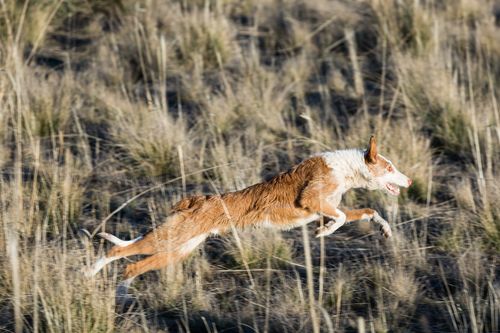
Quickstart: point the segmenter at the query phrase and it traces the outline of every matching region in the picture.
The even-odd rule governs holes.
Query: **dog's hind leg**
[[[155,270],[160,269],[168,265],[179,261],[182,257],[171,253],[165,252],[162,252],[152,255],[149,257],[132,264],[127,265],[124,275],[126,281],[134,278],[139,275],[151,270]]]
[[[151,270],[156,270],[177,262],[185,258],[207,238],[208,234],[201,234],[191,238],[180,246],[170,250],[167,249],[156,253],[149,257],[132,264],[127,265],[124,276],[128,279],[135,277]]]
[[[111,248],[105,256],[98,259],[91,269],[86,271],[86,276],[92,276],[96,274],[106,265],[115,260],[125,257],[136,255],[151,255],[159,252],[165,249],[166,246],[171,246],[175,248],[176,240],[171,234],[173,229],[176,236],[175,226],[183,222],[185,218],[180,214],[175,214],[167,218],[167,221],[162,225],[141,237],[131,240],[126,241],[108,233],[100,233],[99,236],[115,244],[115,246]]]
[[[142,274],[148,271],[162,268],[168,265],[179,261],[182,257],[169,253],[165,252],[162,252],[151,255],[151,256],[132,264],[127,265],[124,275],[125,279],[117,285],[115,295],[117,303],[123,304],[130,299],[130,295],[128,294],[128,290],[133,281],[137,276]]]
[[[85,269],[84,273],[86,277],[91,277],[95,275],[105,266],[115,260],[119,259],[119,257],[110,257],[104,256],[97,259],[97,260],[92,266],[91,268]]]
[[[89,277],[97,274],[103,267],[112,262],[116,260],[127,256],[143,254],[151,254],[156,252],[154,244],[152,244],[149,242],[144,242],[142,237],[127,241],[122,240],[113,235],[106,233],[101,233],[98,235],[109,241],[116,244],[105,256],[99,258],[94,264],[91,268],[85,271],[85,275]]]
[[[124,305],[132,296],[127,292],[134,279],[138,276],[148,271],[159,269],[179,261],[185,256],[183,256],[165,252],[160,252],[137,262],[127,265],[124,275],[125,279],[117,285],[115,295],[117,304]]]

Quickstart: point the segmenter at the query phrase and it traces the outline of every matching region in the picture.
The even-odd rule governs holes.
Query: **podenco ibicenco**
[[[392,195],[400,195],[399,187],[409,187],[413,181],[397,170],[393,163],[377,153],[376,140],[371,136],[368,150],[341,150],[320,154],[305,160],[288,171],[280,174],[269,180],[238,191],[217,195],[197,195],[183,199],[173,206],[172,213],[163,224],[145,235],[134,240],[124,241],[108,233],[98,234],[115,245],[105,256],[99,259],[88,273],[94,275],[110,262],[125,257],[136,255],[151,255],[145,259],[127,265],[124,275],[125,279],[123,286],[128,286],[135,277],[148,271],[158,269],[179,261],[187,256],[210,235],[223,234],[235,227],[258,226],[289,229],[309,223],[324,216],[332,220],[317,230],[317,237],[330,235],[347,222],[363,219],[369,219],[380,225],[384,235],[389,238],[392,234],[389,224],[375,210],[368,208],[342,211],[337,208],[344,193],[351,188],[366,188],[370,190],[383,190]]]

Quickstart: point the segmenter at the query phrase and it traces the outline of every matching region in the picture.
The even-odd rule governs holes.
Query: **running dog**
[[[412,180],[397,170],[393,163],[377,153],[376,139],[372,136],[367,150],[353,149],[322,153],[305,160],[288,171],[280,174],[269,180],[251,186],[242,190],[218,195],[197,195],[183,199],[174,205],[171,214],[162,225],[144,235],[133,240],[125,241],[107,233],[99,233],[101,237],[115,244],[105,256],[99,259],[87,273],[94,276],[107,264],[118,259],[135,255],[150,255],[146,258],[126,266],[122,286],[128,287],[134,278],[146,272],[159,269],[184,259],[210,235],[225,234],[233,228],[242,228],[250,226],[258,226],[288,230],[318,220],[321,216],[328,217],[331,221],[317,229],[317,238],[329,235],[348,222],[366,219],[379,224],[385,237],[391,237],[392,233],[389,224],[375,210],[368,208],[343,211],[337,208],[344,193],[353,188],[366,188],[370,190],[382,190],[394,196],[400,195],[400,187],[410,187]]]

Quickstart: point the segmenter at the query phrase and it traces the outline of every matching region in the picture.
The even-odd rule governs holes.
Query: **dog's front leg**
[[[333,220],[316,230],[316,237],[320,237],[328,235],[334,232],[346,223],[346,215],[340,210],[336,208],[341,199],[341,194],[335,192],[336,188],[333,184],[326,184],[318,181],[310,184],[301,192],[299,200],[301,207],[310,211],[315,212]]]
[[[331,214],[327,214],[323,213],[321,214],[332,219],[333,220],[324,225],[317,228],[316,233],[316,237],[323,237],[329,235],[333,233],[342,226],[346,223],[347,219],[346,214],[340,210],[336,209],[333,211],[329,213]]]
[[[369,208],[362,209],[358,209],[345,211],[346,217],[346,222],[349,222],[357,220],[369,220],[374,222],[380,225],[382,234],[387,238],[392,237],[392,232],[389,223],[379,215],[377,211]]]

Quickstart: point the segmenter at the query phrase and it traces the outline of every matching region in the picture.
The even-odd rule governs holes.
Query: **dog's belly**
[[[309,215],[304,217],[292,219],[285,221],[273,221],[268,219],[261,222],[259,225],[266,228],[273,228],[283,230],[287,230],[301,226],[309,223],[318,219],[319,219],[320,215],[318,214],[311,214]]]

